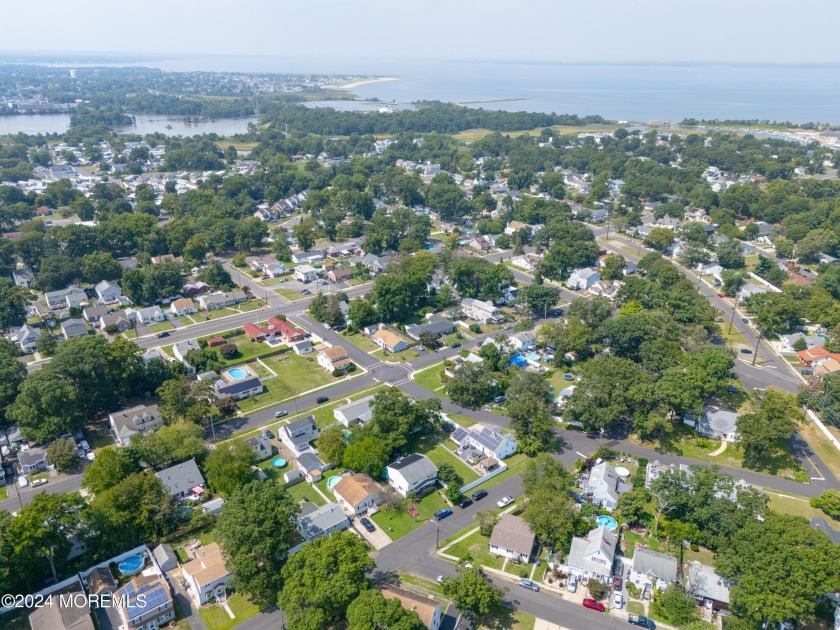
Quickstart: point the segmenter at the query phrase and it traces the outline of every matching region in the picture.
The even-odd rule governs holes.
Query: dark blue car
[[[439,521],[449,516],[454,512],[449,508],[446,508],[439,510],[434,513],[435,519]]]

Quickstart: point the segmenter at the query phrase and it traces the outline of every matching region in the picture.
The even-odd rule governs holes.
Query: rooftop
[[[530,526],[525,520],[518,516],[510,514],[502,514],[499,521],[493,529],[490,539],[490,545],[510,550],[517,554],[526,555],[531,555],[535,541],[535,535]]]

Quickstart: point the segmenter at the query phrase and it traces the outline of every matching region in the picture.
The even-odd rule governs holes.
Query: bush
[[[344,375],[345,373],[343,369],[336,369],[332,371],[332,376],[337,377],[345,376]]]
[[[594,579],[590,579],[588,585],[588,591],[593,598],[599,599],[605,595],[607,591],[607,587],[604,583],[599,580]]]
[[[812,498],[810,501],[811,506],[820,509],[826,514],[834,518],[840,518],[840,491],[834,490],[829,490],[816,497]]]
[[[638,599],[640,595],[640,589],[631,582],[627,581],[627,587],[628,593],[630,597]]]
[[[451,484],[446,488],[445,494],[448,500],[454,504],[458,502],[461,497],[460,487],[455,484]]]
[[[350,373],[354,372],[356,369],[356,365],[353,363],[352,363],[348,365],[346,369],[347,372]]]
[[[469,329],[472,332],[476,334],[481,334],[482,331],[480,326],[478,323],[477,323],[470,324]]]
[[[236,356],[239,352],[238,347],[234,344],[226,343],[218,347],[218,350],[221,356],[225,359],[231,359]]]
[[[690,546],[691,551],[695,552],[699,552],[699,545],[696,543],[691,543]]]
[[[617,458],[617,452],[614,450],[606,446],[600,446],[598,450],[596,451],[595,456],[596,459],[611,460]]]
[[[114,334],[118,332],[118,326],[115,324],[111,324],[104,327],[104,331],[109,334]]]

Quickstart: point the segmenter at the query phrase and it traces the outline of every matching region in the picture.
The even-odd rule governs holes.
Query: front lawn
[[[173,330],[174,326],[168,320],[163,322],[156,323],[150,325],[149,328],[151,331],[156,333]]]
[[[243,333],[239,333],[225,339],[225,343],[236,345],[238,352],[232,359],[225,359],[220,356],[220,360],[226,365],[232,365],[238,363],[246,362],[252,359],[274,353],[280,353],[280,349],[271,347],[265,343],[252,341]],[[199,341],[207,341],[220,335],[210,335],[199,338]]]
[[[290,302],[293,302],[305,299],[309,296],[300,294],[300,292],[295,290],[284,288],[278,288],[273,291],[279,296],[285,299]]]
[[[420,386],[432,392],[436,393],[441,391],[445,388],[445,384],[442,379],[444,378],[444,368],[442,364],[439,364],[418,372],[414,376],[413,381]]]
[[[338,380],[318,365],[314,357],[303,357],[290,353],[270,355],[262,359],[265,364],[279,376],[263,383],[265,390],[262,394],[238,402],[238,406],[243,412],[276,403],[304,392]],[[290,384],[294,384],[294,390]]]
[[[244,302],[237,305],[237,310],[242,313],[257,310],[264,307],[267,304],[262,300],[257,299],[253,300],[248,300]]]
[[[227,599],[227,603],[236,618],[232,619],[223,606],[208,606],[200,608],[200,613],[202,618],[207,626],[208,630],[228,630],[259,613],[259,607],[252,603],[239,593],[236,593]]]
[[[419,514],[416,518],[407,512],[408,502],[397,508],[378,512],[371,517],[376,524],[394,540],[406,534],[429,521],[434,521],[434,512],[449,506],[441,494],[441,490],[438,490],[414,503]]]
[[[489,537],[484,536],[477,531],[466,538],[446,549],[446,553],[454,556],[458,558],[463,558],[468,555],[472,556],[474,562],[476,562],[480,565],[489,567],[500,570],[504,562],[504,558],[494,555],[489,552]]]
[[[238,312],[230,308],[221,308],[210,310],[197,312],[193,317],[197,322],[210,321],[236,314]]]
[[[337,408],[348,404],[348,398],[350,402],[356,401],[368,396],[373,395],[384,387],[384,385],[375,385],[354,393],[354,394],[347,398],[338,399],[316,407],[314,413],[316,426],[321,429],[337,423],[333,412]]]
[[[840,530],[840,522],[825,513],[820,509],[811,506],[808,498],[791,495],[782,495],[770,492],[765,492],[769,499],[769,507],[778,512],[798,516],[802,516],[809,519],[814,518],[823,518],[835,529]]]
[[[631,613],[641,615],[645,615],[646,611],[645,610],[644,604],[638,601],[629,601],[626,606],[628,613]]]
[[[442,463],[448,463],[453,465],[465,484],[469,483],[479,478],[478,474],[462,460],[455,455],[442,444],[439,444],[425,453],[439,468]]]
[[[360,333],[354,334],[343,334],[341,335],[343,339],[365,352],[371,353],[383,350],[368,337]]]
[[[5,500],[7,499],[8,495],[8,491],[6,486],[0,486],[0,501]]]

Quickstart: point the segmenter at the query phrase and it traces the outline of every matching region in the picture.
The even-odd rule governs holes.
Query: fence
[[[495,470],[464,486],[460,490],[462,494],[463,494],[489,480],[507,470],[507,466],[500,462],[500,466]]]

